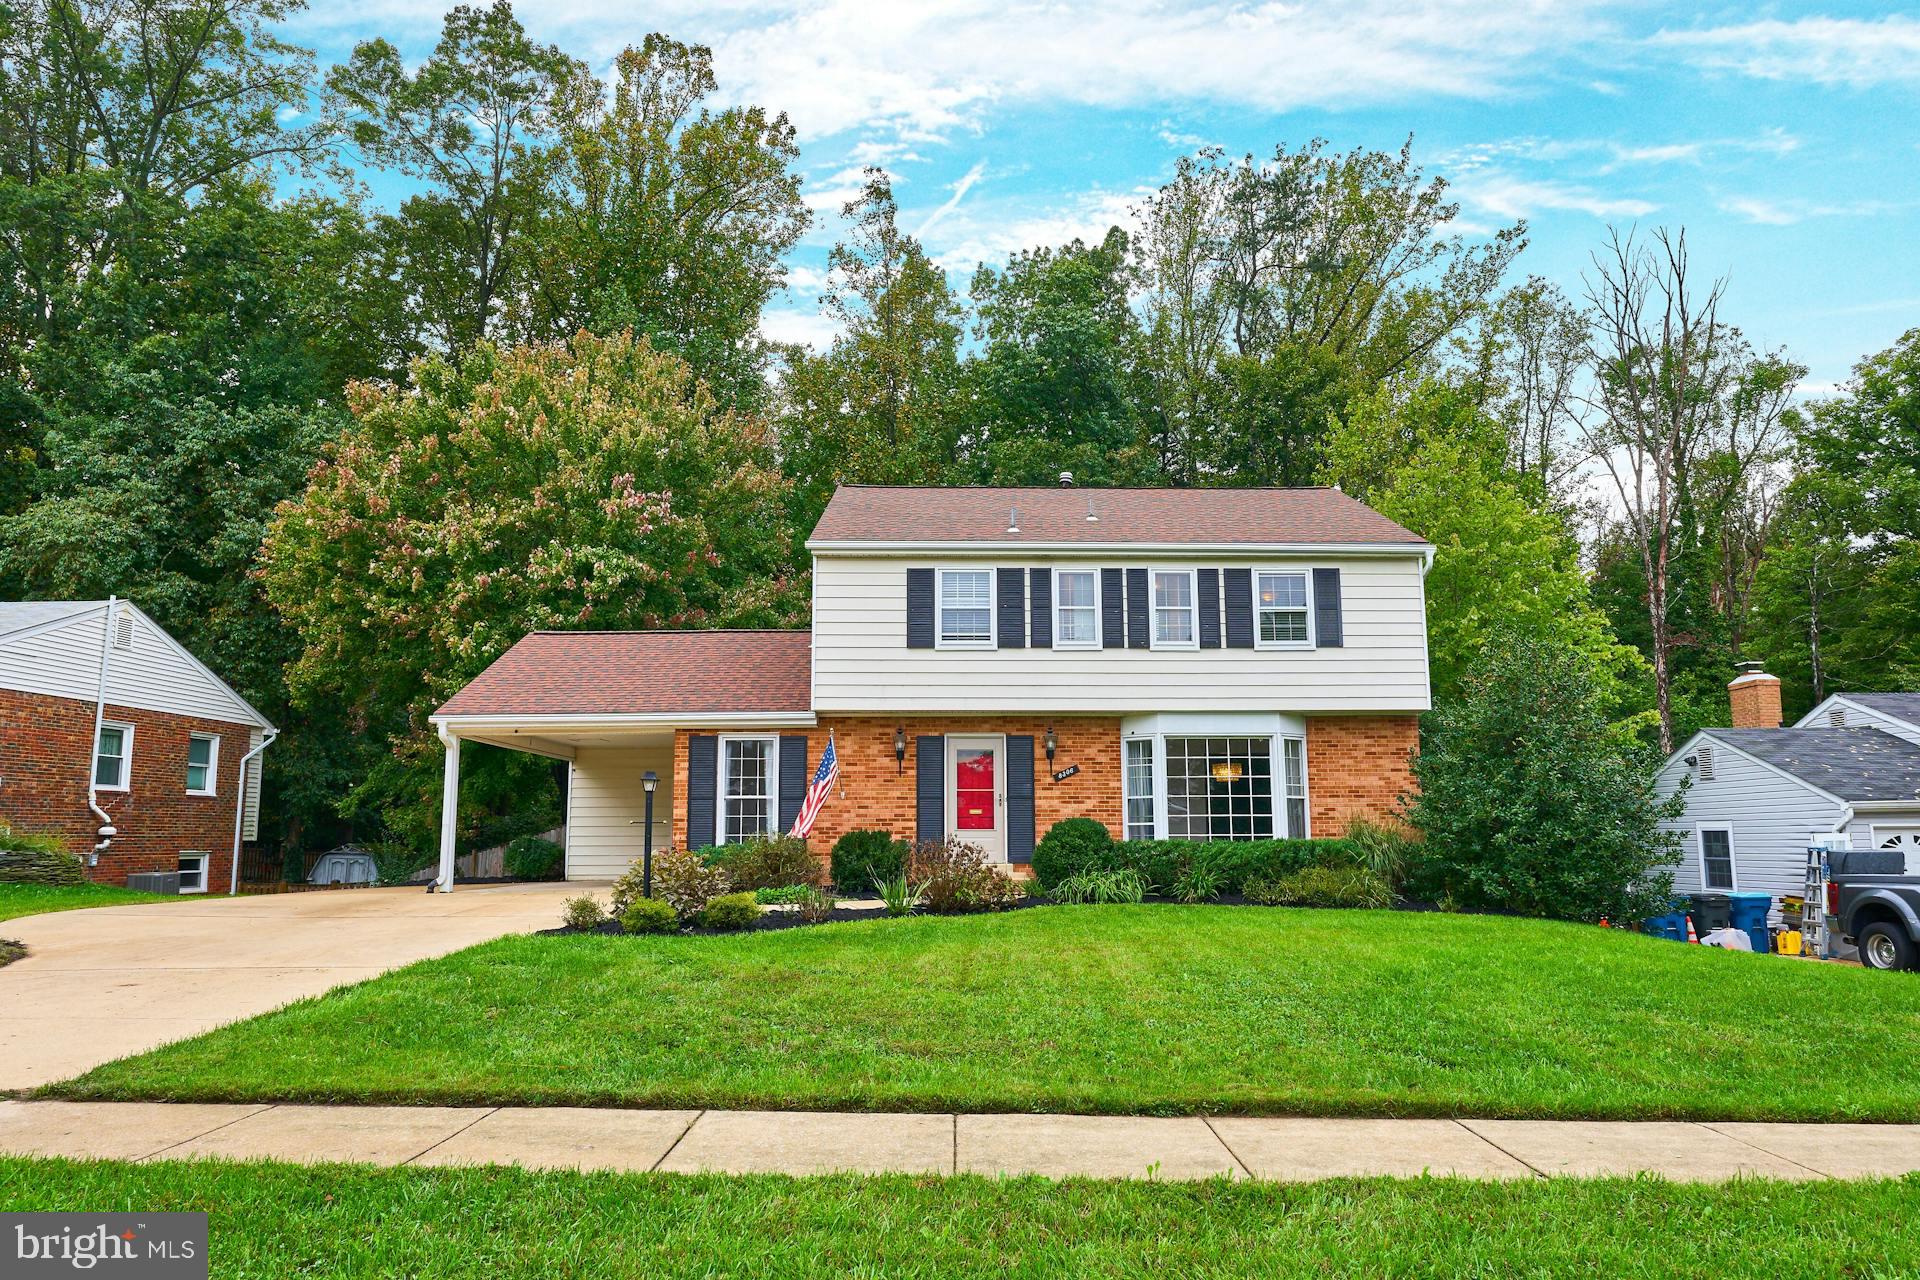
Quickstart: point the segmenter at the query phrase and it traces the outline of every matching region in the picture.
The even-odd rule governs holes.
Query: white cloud
[[[1838,203],[1822,203],[1799,199],[1773,200],[1759,197],[1735,196],[1720,200],[1719,208],[1755,224],[1778,226],[1792,225],[1811,218],[1826,217],[1857,217],[1883,215],[1900,207],[1882,200],[1866,200]]]
[[[1470,177],[1454,190],[1466,204],[1505,219],[1529,219],[1542,211],[1574,211],[1605,219],[1644,217],[1658,209],[1657,205],[1635,197],[1602,193],[1583,187],[1558,181],[1523,178],[1500,172],[1490,172]]]
[[[980,202],[957,211],[926,242],[927,251],[935,263],[952,274],[966,274],[982,263],[996,266],[1013,253],[1042,246],[1055,247],[1079,239],[1091,244],[1100,241],[1114,225],[1130,229],[1135,225],[1134,209],[1152,190],[1142,186],[1128,191],[1092,190],[1071,197],[1061,202],[1037,208],[1008,202],[989,204]]]
[[[1692,30],[1663,30],[1650,39],[1653,45],[1674,49],[1698,65],[1770,80],[1805,80],[1858,87],[1920,80],[1920,18],[1896,14],[1874,19],[1807,17],[1789,21],[1774,18]]]
[[[829,317],[817,310],[787,309],[770,309],[762,313],[760,328],[763,337],[776,342],[797,343],[816,350],[825,350],[839,332],[837,324]]]
[[[802,198],[804,203],[815,211],[836,214],[848,203],[860,197],[865,188],[866,178],[863,166],[855,166],[841,169],[820,180],[823,185],[809,190],[803,189]]]
[[[952,193],[949,199],[930,214],[921,222],[914,235],[924,243],[927,234],[956,209],[967,194],[980,179],[987,163],[983,160],[975,163],[969,171],[948,187]]]

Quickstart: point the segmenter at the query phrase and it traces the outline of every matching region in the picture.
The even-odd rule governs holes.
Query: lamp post
[[[644,808],[643,852],[643,896],[651,899],[651,853],[654,797],[658,782],[656,771],[648,770],[643,773],[642,782],[645,795]]]

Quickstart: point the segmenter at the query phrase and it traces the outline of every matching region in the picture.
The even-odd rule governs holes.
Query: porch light
[[[1054,728],[1049,724],[1044,730],[1044,752],[1050,768],[1053,763],[1057,748],[1057,740]]]
[[[1227,761],[1215,762],[1211,767],[1211,775],[1214,781],[1222,783],[1230,783],[1239,780],[1243,774],[1243,766],[1237,762]]]
[[[893,748],[896,759],[897,774],[904,774],[904,759],[906,752],[906,737],[904,731],[904,726],[897,726],[894,735]]]
[[[643,772],[642,782],[644,791],[650,795],[657,790],[658,778],[656,771],[648,770]]]

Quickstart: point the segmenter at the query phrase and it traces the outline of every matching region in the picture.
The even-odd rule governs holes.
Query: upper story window
[[[1257,645],[1261,648],[1305,648],[1311,645],[1309,618],[1310,610],[1308,576],[1305,572],[1283,571],[1261,571],[1256,576]]]
[[[941,647],[966,648],[990,648],[993,644],[993,574],[991,570],[941,570],[938,576],[937,636]]]
[[[132,725],[104,721],[100,727],[94,755],[94,782],[97,789],[123,791],[129,789],[131,750],[134,729]]]
[[[1197,648],[1195,593],[1195,578],[1192,570],[1155,570],[1152,575],[1153,610],[1152,646],[1156,648]]]
[[[215,795],[219,739],[213,735],[194,733],[189,735],[186,775],[186,790],[190,795]]]
[[[720,844],[773,834],[775,817],[773,785],[777,739],[771,736],[722,737],[720,756],[721,773],[720,782],[721,810],[719,828]]]
[[[1091,649],[1099,647],[1100,641],[1097,570],[1062,570],[1056,571],[1054,589],[1056,616],[1054,632],[1054,647],[1065,649]]]

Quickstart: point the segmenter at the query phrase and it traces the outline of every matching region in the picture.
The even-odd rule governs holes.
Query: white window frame
[[[767,793],[768,806],[766,835],[778,834],[780,823],[778,810],[780,751],[779,736],[774,734],[719,735],[716,768],[715,821],[715,846],[728,844],[728,823],[726,806],[729,800],[728,745],[735,742],[756,741],[768,744]]]
[[[211,863],[211,853],[198,851],[181,851],[177,856],[180,861],[196,858],[199,862],[199,888],[187,888],[183,886],[178,890],[182,894],[203,894],[207,892]]]
[[[1732,822],[1699,822],[1695,824],[1696,850],[1699,860],[1700,882],[1703,892],[1738,892],[1737,848]],[[1730,884],[1724,888],[1710,885],[1704,835],[1708,831],[1724,832],[1727,838],[1729,877]]]
[[[93,754],[90,762],[91,772],[89,777],[95,779],[94,786],[95,791],[126,792],[130,790],[131,772],[135,731],[135,726],[129,723],[102,720],[96,735]],[[119,771],[117,781],[112,784],[98,783],[98,767],[101,757],[101,740],[106,729],[116,729],[122,732],[122,752],[119,758]]]
[[[1163,566],[1148,566],[1147,599],[1150,649],[1165,651],[1194,651],[1199,649],[1199,606],[1197,588],[1197,570],[1192,568],[1170,568]],[[1186,641],[1161,641],[1158,622],[1161,608],[1157,603],[1157,578],[1162,575],[1178,575],[1187,578],[1189,604],[1186,608],[1190,618],[1190,639]]]
[[[1160,783],[1160,761],[1164,752],[1158,736],[1150,734],[1131,734],[1122,736],[1120,761],[1122,790],[1122,839],[1157,839],[1164,828],[1164,793]],[[1129,746],[1135,743],[1145,744],[1149,774],[1149,788],[1147,793],[1148,815],[1146,835],[1135,835],[1129,807],[1134,797],[1129,789],[1131,784]]]
[[[188,773],[194,767],[191,761],[192,742],[205,741],[211,743],[206,770],[206,788],[196,789],[189,785],[186,789],[186,794],[193,796],[216,796],[219,758],[221,741],[219,735],[210,733],[189,732]]]
[[[1299,839],[1311,838],[1311,796],[1307,741],[1304,735],[1282,734],[1275,737],[1278,754],[1279,769],[1276,778],[1277,785],[1280,825],[1285,827],[1286,838]],[[1286,750],[1290,743],[1299,743],[1301,771],[1301,789],[1298,798],[1291,795],[1286,774]],[[1293,831],[1288,805],[1296,798],[1301,801],[1302,811],[1301,831]]]
[[[934,616],[935,648],[939,650],[988,650],[997,648],[998,590],[996,568],[962,565],[935,569]],[[947,638],[944,627],[944,582],[949,575],[960,574],[984,574],[988,582],[986,611],[988,616],[987,636],[985,640],[970,639],[952,640]]]
[[[1315,647],[1315,618],[1312,569],[1308,568],[1270,565],[1254,567],[1252,588],[1254,645],[1257,650],[1278,651],[1295,651],[1310,650]],[[1305,595],[1306,639],[1297,641],[1264,641],[1261,634],[1260,579],[1262,575],[1281,575],[1296,576],[1304,579]]]
[[[1101,649],[1104,637],[1102,627],[1102,595],[1101,574],[1099,568],[1057,567],[1052,572],[1052,612],[1051,627],[1053,639],[1053,648],[1059,650],[1084,651]],[[1061,601],[1060,578],[1067,573],[1089,577],[1093,584],[1093,639],[1089,641],[1063,641],[1060,621],[1062,606]]]

